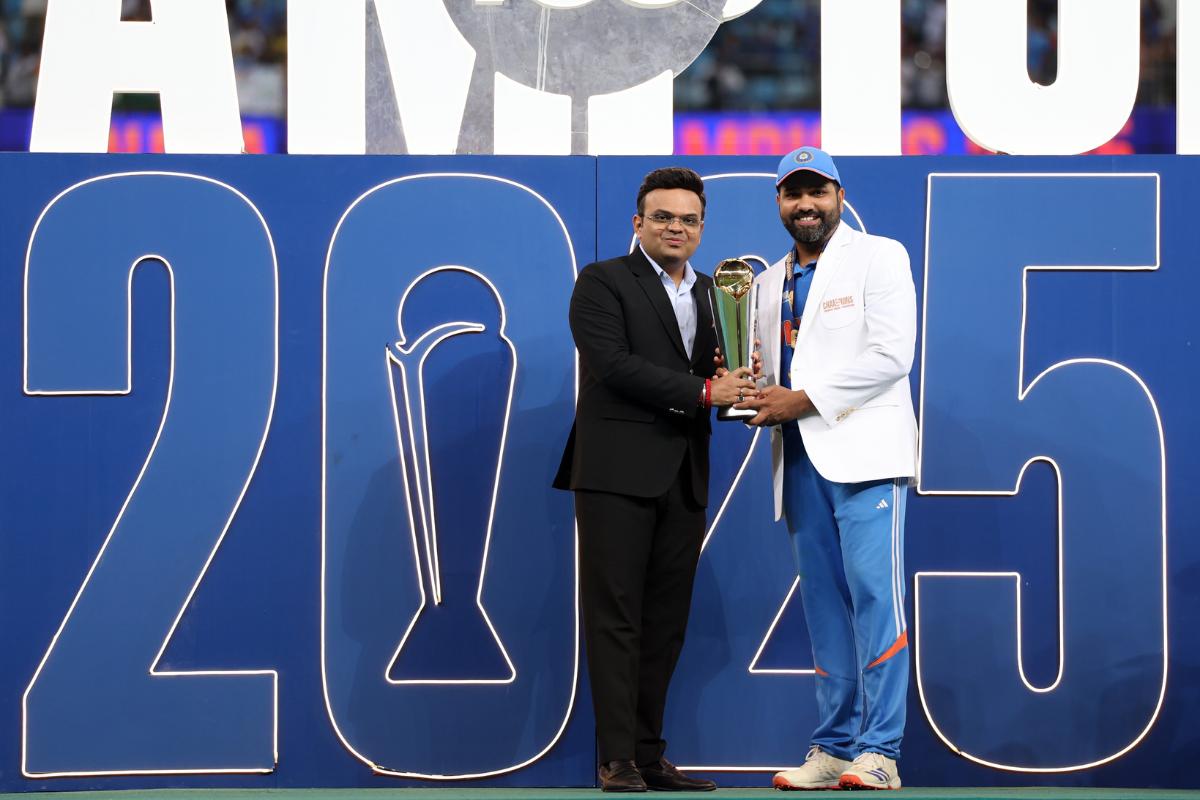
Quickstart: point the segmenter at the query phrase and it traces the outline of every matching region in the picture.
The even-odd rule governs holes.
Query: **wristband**
[[[711,379],[705,379],[704,392],[704,407],[709,410],[712,406],[712,384]]]

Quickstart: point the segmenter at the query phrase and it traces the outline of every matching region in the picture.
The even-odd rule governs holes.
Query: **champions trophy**
[[[757,333],[757,288],[754,284],[754,272],[750,265],[742,259],[726,259],[718,264],[713,274],[714,285],[710,290],[710,304],[719,345],[727,369],[733,371],[741,367],[753,367],[752,359]],[[717,419],[722,421],[750,419],[758,413],[754,410],[723,407],[718,410]]]

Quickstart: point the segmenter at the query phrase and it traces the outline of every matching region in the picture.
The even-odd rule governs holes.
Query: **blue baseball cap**
[[[841,184],[841,180],[837,169],[831,156],[822,150],[814,147],[806,146],[797,149],[783,157],[778,164],[776,185],[777,189],[788,177],[797,172],[807,170]]]

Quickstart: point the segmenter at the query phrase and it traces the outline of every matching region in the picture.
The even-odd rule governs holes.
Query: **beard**
[[[830,211],[824,214],[816,211],[816,215],[819,220],[818,224],[814,226],[800,226],[796,221],[796,217],[783,217],[782,221],[785,227],[796,243],[812,244],[826,241],[840,222],[840,211],[837,207]]]

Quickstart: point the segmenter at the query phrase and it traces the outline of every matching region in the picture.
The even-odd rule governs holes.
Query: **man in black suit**
[[[600,782],[604,791],[713,790],[714,782],[687,777],[666,760],[661,732],[668,684],[684,641],[694,576],[705,529],[709,467],[710,407],[729,405],[756,392],[745,368],[732,374],[715,367],[716,340],[707,293],[712,279],[695,272],[687,261],[699,244],[704,224],[705,195],[701,178],[690,169],[668,168],[648,173],[639,191],[633,225],[639,243],[628,256],[587,265],[579,276],[571,299],[570,322],[580,361],[580,387],[576,418],[554,486],[574,491],[579,540],[583,620],[597,731]]]

